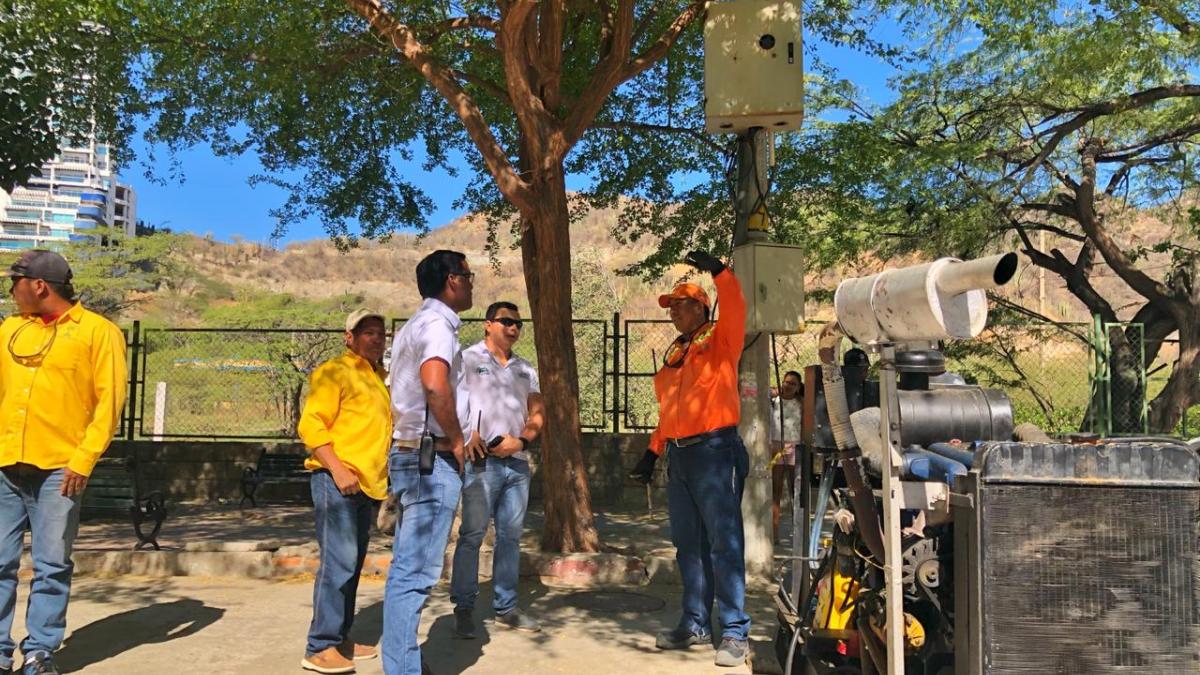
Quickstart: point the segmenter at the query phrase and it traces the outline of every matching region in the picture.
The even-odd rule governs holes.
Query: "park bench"
[[[135,551],[147,546],[153,546],[154,550],[160,550],[157,538],[167,513],[163,494],[155,491],[142,496],[137,482],[136,465],[132,462],[117,458],[103,458],[96,464],[88,480],[81,501],[81,519],[96,516],[129,516],[138,542],[134,547]],[[154,523],[148,533],[144,531],[144,525]]]
[[[239,505],[244,506],[248,500],[252,506],[258,507],[256,495],[259,488],[264,485],[309,485],[311,473],[304,466],[306,455],[279,453],[272,453],[265,450],[260,455],[255,466],[244,468],[241,483],[243,496]]]

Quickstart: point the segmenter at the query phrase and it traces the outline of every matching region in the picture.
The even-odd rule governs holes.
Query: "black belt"
[[[686,437],[670,439],[667,442],[681,448],[698,444],[702,442],[736,433],[736,426],[727,426]]]

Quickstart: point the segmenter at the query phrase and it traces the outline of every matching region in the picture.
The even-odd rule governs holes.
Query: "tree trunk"
[[[1174,433],[1184,413],[1200,396],[1200,323],[1191,321],[1179,328],[1179,355],[1165,387],[1150,405],[1150,430],[1155,433]]]
[[[545,519],[541,548],[546,551],[567,552],[594,552],[599,550],[599,539],[592,512],[586,469],[582,454],[576,353],[573,333],[571,291],[571,259],[567,200],[564,174],[560,163],[551,169],[543,169],[534,180],[534,207],[531,213],[522,213],[522,242],[523,266],[535,334],[541,390],[546,401],[546,427],[542,437],[541,465]]]

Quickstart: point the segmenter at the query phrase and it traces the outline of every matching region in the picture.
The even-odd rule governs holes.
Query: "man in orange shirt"
[[[663,365],[653,377],[659,409],[659,424],[651,436],[650,447],[630,475],[648,483],[658,456],[669,451],[668,482],[668,505],[672,536],[683,586],[682,616],[677,626],[656,636],[659,649],[684,649],[696,643],[711,642],[710,619],[715,595],[722,638],[715,657],[716,666],[740,666],[748,656],[749,615],[744,610],[745,577],[744,542],[741,502],[749,457],[736,429],[740,416],[738,365],[744,342],[746,306],[738,280],[719,260],[704,252],[692,251],[684,261],[713,276],[722,317],[713,322],[708,294],[696,284],[681,284],[659,299],[680,334],[665,353]]]

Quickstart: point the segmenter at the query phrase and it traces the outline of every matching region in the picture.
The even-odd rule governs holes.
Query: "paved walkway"
[[[76,546],[78,567],[97,573],[78,577],[68,620],[69,638],[59,658],[67,672],[139,675],[143,673],[297,673],[311,610],[311,576],[303,572],[316,567],[310,506],[273,505],[243,510],[233,505],[174,505],[159,537],[165,552],[129,552],[134,540],[129,522],[84,522]],[[679,595],[664,499],[655,498],[658,508],[648,510],[643,499],[595,515],[606,553],[590,560],[633,561],[645,567],[645,574],[604,574],[602,569],[571,577],[547,569],[552,557],[538,552],[543,515],[532,503],[524,538],[522,600],[543,621],[545,632],[531,636],[485,626],[480,640],[464,641],[451,638],[451,610],[445,581],[433,592],[421,629],[427,656],[436,673],[568,673],[617,672],[628,674],[740,672],[714,667],[711,649],[694,648],[685,653],[659,651],[653,647],[653,633],[677,621]],[[374,534],[371,549],[375,577],[363,577],[356,630],[363,641],[376,642],[382,626],[383,573],[390,558],[390,537]],[[752,639],[756,672],[780,672],[770,647],[775,628],[772,581],[751,579],[746,605],[753,618]],[[484,582],[479,607],[490,608],[490,583]],[[23,637],[22,599],[13,637]],[[360,673],[382,673],[377,661],[361,666]],[[484,548],[481,575],[490,575],[489,552]],[[255,555],[267,556],[267,563],[242,564]],[[301,560],[294,567],[280,568],[282,558]],[[786,540],[776,549],[784,556],[790,547]]]
[[[287,581],[175,577],[110,579],[87,577],[77,579],[68,617],[68,639],[56,658],[65,672],[110,675],[206,674],[299,675],[311,605],[311,581],[300,578]],[[670,675],[749,672],[749,668],[727,669],[714,667],[712,648],[696,646],[685,652],[663,652],[653,647],[653,633],[678,618],[678,589],[662,586],[601,591],[556,589],[529,583],[521,588],[522,604],[543,621],[544,631],[530,635],[495,627],[491,621],[489,584],[484,586],[478,614],[485,621],[476,641],[452,638],[452,610],[444,584],[435,590],[424,613],[420,631],[427,660],[436,674],[617,673],[624,675]],[[381,632],[383,582],[364,579],[354,633],[361,642],[376,642]],[[778,667],[769,656],[773,614],[762,591],[750,595],[755,637],[755,664],[769,672]],[[383,673],[378,661],[360,662],[359,673],[373,675]],[[14,633],[18,639],[23,636],[24,598],[20,599]]]

